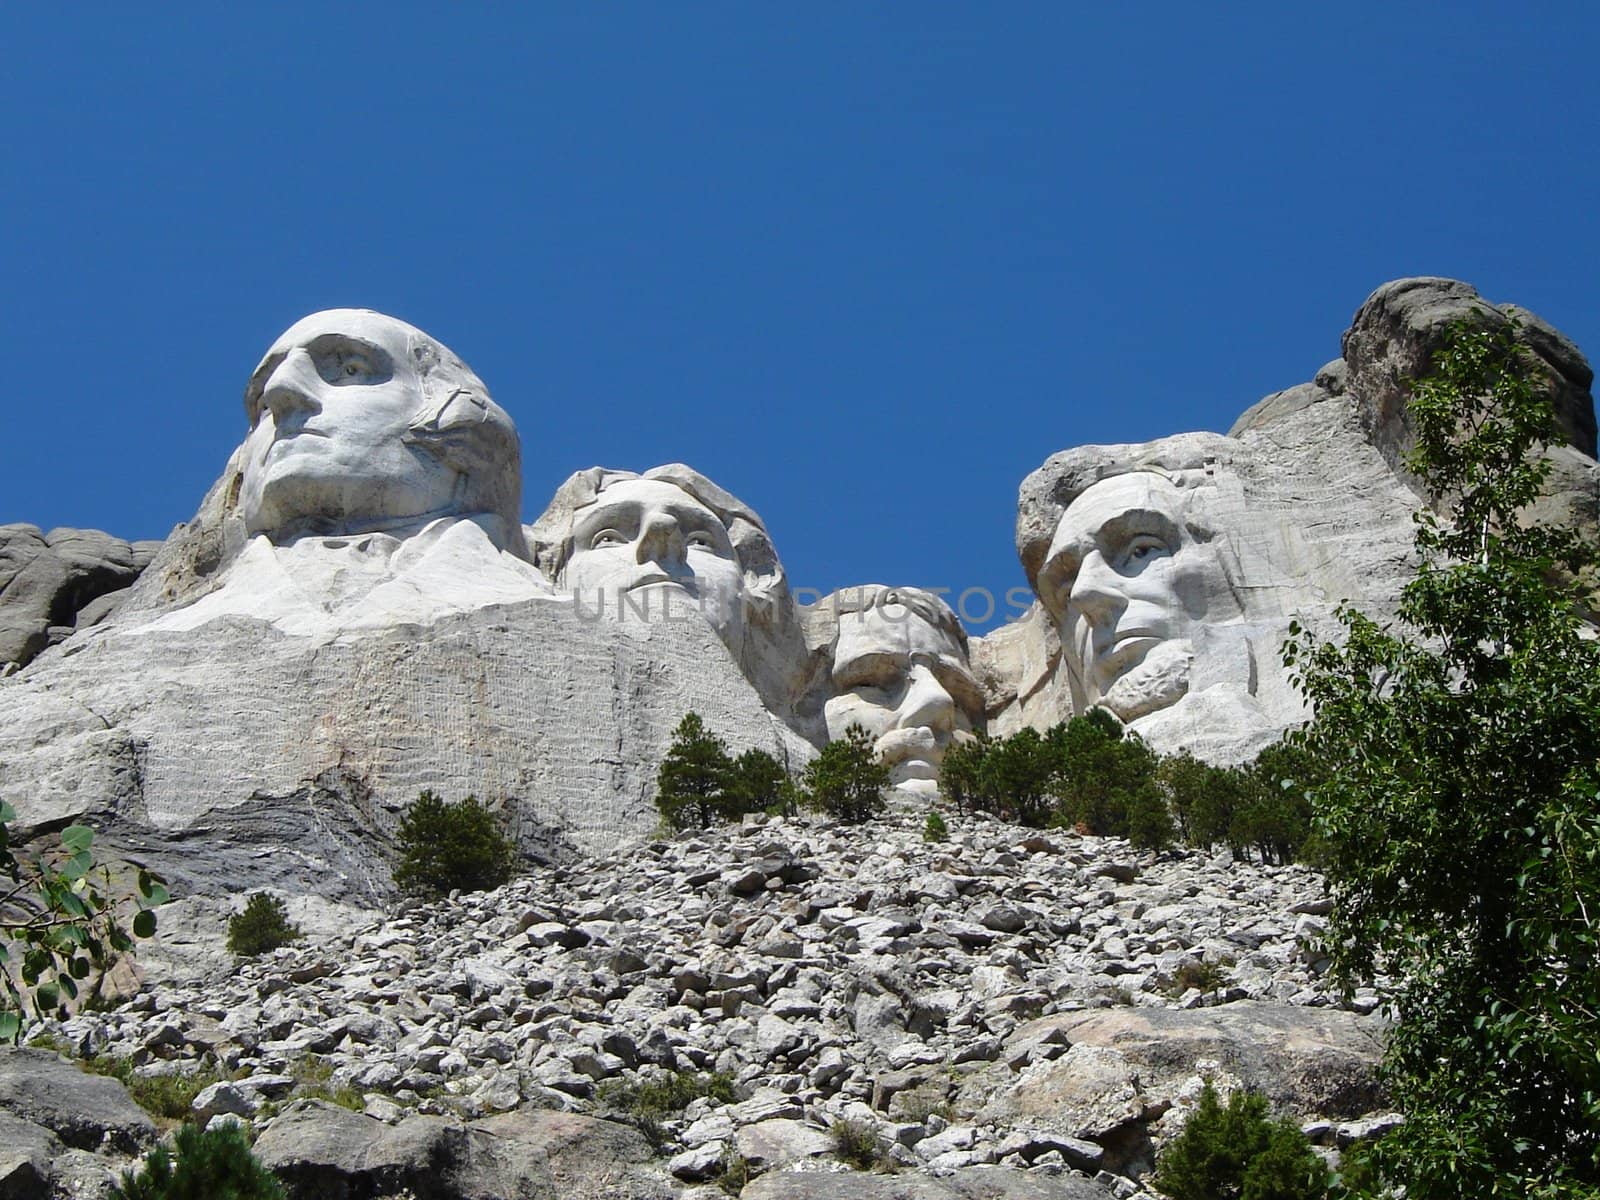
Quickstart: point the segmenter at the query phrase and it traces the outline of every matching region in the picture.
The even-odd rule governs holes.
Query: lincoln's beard
[[[1141,661],[1114,680],[1102,696],[1090,698],[1092,704],[1097,700],[1127,723],[1176,703],[1188,691],[1194,652],[1189,640],[1168,640],[1155,645]]]

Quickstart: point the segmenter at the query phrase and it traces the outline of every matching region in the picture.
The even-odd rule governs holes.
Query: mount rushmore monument
[[[0,534],[0,790],[27,832],[89,818],[106,838],[198,893],[274,885],[365,904],[388,892],[388,841],[403,809],[424,788],[501,805],[526,853],[599,852],[653,827],[654,771],[681,716],[693,708],[736,749],[764,748],[796,771],[822,744],[861,723],[905,792],[931,794],[947,747],[981,729],[998,735],[1105,707],[1156,747],[1222,762],[1245,760],[1306,715],[1278,657],[1290,621],[1326,632],[1341,601],[1388,615],[1411,566],[1412,514],[1424,500],[1406,469],[1405,379],[1420,373],[1451,319],[1517,320],[1571,444],[1550,450],[1555,469],[1535,517],[1600,531],[1600,488],[1590,367],[1569,340],[1530,312],[1489,303],[1458,281],[1410,278],[1381,286],[1358,310],[1336,361],[1248,409],[1227,434],[1185,433],[1138,445],[1080,446],[1052,454],[1019,487],[1015,547],[1035,601],[1023,618],[973,638],[942,598],[907,581],[870,582],[800,605],[774,537],[754,508],[686,465],[579,471],[524,525],[518,430],[482,380],[451,350],[405,322],[363,309],[320,312],[293,325],[270,347],[244,389],[247,434],[190,520],[160,544],[15,524]]]

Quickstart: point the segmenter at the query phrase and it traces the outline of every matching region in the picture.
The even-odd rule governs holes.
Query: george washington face
[[[363,310],[334,310],[309,316],[289,329],[270,349],[252,377],[245,399],[254,426],[247,440],[240,504],[250,533],[291,533],[300,528],[342,530],[443,514],[457,501],[461,474],[406,437],[408,429],[427,403],[415,351],[426,336],[389,316]]]

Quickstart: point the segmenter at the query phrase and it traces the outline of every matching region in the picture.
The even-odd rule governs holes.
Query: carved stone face
[[[891,768],[891,781],[915,791],[935,792],[939,766],[955,734],[971,730],[984,713],[982,690],[970,672],[964,649],[956,638],[889,594],[863,611],[841,614],[832,670],[834,696],[825,703],[824,714],[830,738],[841,738],[851,724],[860,724],[874,739],[881,760]]]
[[[628,479],[606,486],[595,501],[574,513],[572,549],[564,570],[564,584],[586,609],[615,613],[634,612],[649,618],[679,618],[698,610],[730,649],[737,650],[742,638],[744,577],[726,528],[717,514],[676,485],[658,480]]]
[[[370,528],[451,512],[461,474],[404,437],[427,400],[413,352],[419,332],[394,318],[362,310],[332,310],[312,315],[291,327],[269,350],[253,375],[246,399],[255,422],[246,444],[240,505],[249,531],[277,537],[305,529],[328,533]]]
[[[1172,704],[1188,691],[1196,635],[1209,617],[1231,605],[1229,588],[1214,546],[1197,538],[1185,518],[1184,496],[1172,483],[1154,473],[1134,473],[1103,480],[1082,491],[1061,517],[1038,580],[1039,595],[1055,621],[1084,706],[1103,703],[1126,722]]]

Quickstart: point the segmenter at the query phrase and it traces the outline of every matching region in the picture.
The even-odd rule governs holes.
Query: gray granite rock
[[[0,1110],[50,1131],[68,1146],[97,1151],[103,1146],[130,1153],[154,1140],[157,1128],[117,1080],[85,1073],[53,1052],[32,1049],[0,1047]]]

